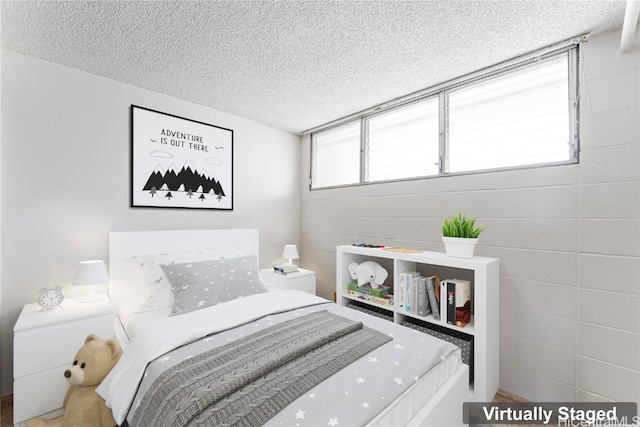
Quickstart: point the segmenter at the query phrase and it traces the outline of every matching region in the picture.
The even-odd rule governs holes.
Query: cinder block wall
[[[308,190],[310,143],[308,135],[302,143],[301,265],[317,271],[319,295],[332,299],[335,286],[335,245],[363,242],[441,251],[441,219],[457,211],[464,211],[489,227],[482,236],[476,254],[501,258],[501,375],[500,388],[535,401],[640,401],[640,134],[638,120],[640,109],[638,33],[633,53],[619,54],[619,32],[594,37],[582,46],[580,58],[581,156],[579,165],[559,166],[313,191]]]

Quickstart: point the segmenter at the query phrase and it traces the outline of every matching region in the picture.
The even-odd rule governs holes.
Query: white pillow
[[[132,256],[128,261],[134,266],[132,274],[135,276],[131,279],[138,283],[143,283],[146,290],[144,300],[138,301],[139,305],[134,312],[138,313],[165,308],[174,306],[175,298],[170,283],[161,267],[167,265],[210,260],[218,260],[222,258],[231,258],[250,255],[249,248],[236,247],[234,248],[207,248],[196,250]]]

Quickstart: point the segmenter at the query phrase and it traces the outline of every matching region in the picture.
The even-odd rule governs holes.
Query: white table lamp
[[[102,297],[95,293],[94,285],[105,283],[107,283],[109,279],[107,271],[104,262],[101,260],[90,260],[79,262],[72,285],[76,286],[88,286],[87,290],[87,294],[79,299],[82,302],[92,302],[100,300]]]
[[[284,248],[282,255],[282,258],[284,258],[288,259],[290,265],[291,264],[293,259],[298,259],[299,257],[296,245],[292,244],[286,244]]]

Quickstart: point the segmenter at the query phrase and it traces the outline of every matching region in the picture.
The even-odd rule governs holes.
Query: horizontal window
[[[533,58],[518,65],[456,81],[454,85],[431,91],[424,91],[427,95],[358,117],[348,123],[311,133],[311,184],[312,189],[488,170],[551,164],[573,163],[578,161],[577,98],[577,45],[562,51]]]
[[[367,155],[365,161],[366,170],[365,181],[370,182],[398,179],[438,174],[439,150],[439,127],[438,98],[432,98],[369,117],[365,120],[367,132],[365,151]]]
[[[568,58],[566,54],[558,58],[494,78],[448,92],[447,172],[458,172],[567,161],[571,158],[571,142],[569,100]]]
[[[313,135],[313,157],[312,179],[316,187],[326,187],[342,185],[355,184],[360,181],[360,122],[357,121]]]

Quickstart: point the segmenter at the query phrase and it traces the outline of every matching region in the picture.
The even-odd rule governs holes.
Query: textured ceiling
[[[109,1],[74,2],[40,1],[1,2],[2,17],[1,42],[3,48],[186,100],[296,133],[537,49],[581,34],[621,28],[625,9],[625,1],[434,1]]]

